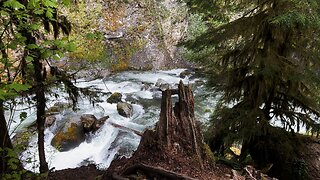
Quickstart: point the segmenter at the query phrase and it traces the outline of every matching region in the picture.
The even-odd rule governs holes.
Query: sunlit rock
[[[113,104],[111,103],[116,103],[121,102],[122,96],[122,94],[118,92],[116,92],[112,94],[107,100],[107,102]]]
[[[82,124],[78,122],[74,119],[72,119],[66,123],[57,133],[54,137],[51,142],[51,145],[61,152],[63,151],[67,151],[74,148],[78,146],[85,140],[85,136],[84,131]]]

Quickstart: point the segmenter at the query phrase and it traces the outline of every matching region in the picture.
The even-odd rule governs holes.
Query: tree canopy
[[[208,24],[209,28],[206,32],[194,39],[187,42],[186,46],[196,51],[200,51],[204,49],[210,50],[195,60],[209,69],[210,83],[214,90],[222,94],[221,104],[217,109],[212,119],[213,124],[211,131],[217,135],[223,131],[227,134],[228,138],[224,138],[224,142],[229,139],[229,145],[235,142],[252,142],[260,136],[269,136],[274,133],[272,124],[293,132],[298,131],[302,126],[311,131],[319,131],[319,118],[320,114],[319,103],[319,62],[320,46],[319,40],[320,26],[320,2],[315,0],[301,1],[294,0],[220,1],[213,3],[195,0],[187,2],[194,12],[201,13]],[[221,25],[211,24],[210,19],[219,17],[227,21]]]

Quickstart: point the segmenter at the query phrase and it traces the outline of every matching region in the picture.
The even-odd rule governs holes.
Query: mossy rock
[[[122,98],[122,94],[118,92],[116,92],[112,94],[107,100],[107,102],[112,104],[113,103],[117,103],[123,101],[121,100]]]
[[[65,151],[67,151],[76,147],[80,145],[85,140],[85,136],[83,128],[81,124],[77,124],[76,122],[69,121],[64,127],[60,129],[54,137],[51,142],[51,145],[55,147],[57,149],[62,152]]]

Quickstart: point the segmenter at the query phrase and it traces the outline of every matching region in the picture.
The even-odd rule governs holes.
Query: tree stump
[[[203,174],[207,177],[215,177],[212,174],[212,169],[213,165],[212,160],[208,155],[204,147],[203,138],[201,134],[200,128],[195,118],[194,111],[194,99],[191,87],[184,85],[181,80],[177,89],[170,89],[162,92],[162,96],[160,118],[156,126],[155,130],[146,130],[143,135],[141,141],[137,150],[130,159],[122,159],[113,161],[106,174],[105,179],[111,178],[120,179],[124,177],[129,177],[129,174],[134,174],[133,170],[138,174],[143,174],[149,178],[182,179],[190,179],[195,178],[206,179],[208,178],[200,178]],[[179,99],[173,107],[172,95],[178,95]],[[153,175],[149,173],[153,171]]]
[[[183,85],[182,81],[180,81],[178,90],[166,90],[162,92],[162,97],[160,119],[156,127],[156,133],[158,137],[158,142],[168,152],[172,154],[179,153],[179,150],[181,150],[188,154],[195,154],[199,163],[202,169],[203,167],[200,147],[201,148],[203,144],[202,134],[201,136],[200,130],[197,126],[195,117],[194,112],[194,99],[192,91],[190,87]],[[179,101],[175,103],[175,107],[172,107],[172,95],[176,95],[177,93],[179,97]]]

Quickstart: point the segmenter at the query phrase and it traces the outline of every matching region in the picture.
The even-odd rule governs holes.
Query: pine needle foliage
[[[218,17],[230,21],[220,26],[210,27],[207,32],[185,43],[185,46],[195,51],[213,48],[206,55],[194,60],[209,68],[210,84],[214,90],[222,94],[220,105],[213,116],[213,131],[227,131],[230,142],[239,141],[237,142],[248,141],[255,137],[268,134],[271,130],[271,122],[280,125],[285,129],[293,132],[303,126],[308,130],[319,131],[320,117],[319,95],[320,71],[320,0],[261,0],[213,1],[190,0],[186,1],[193,11],[204,14],[208,19]]]

